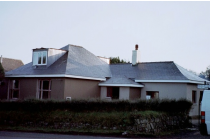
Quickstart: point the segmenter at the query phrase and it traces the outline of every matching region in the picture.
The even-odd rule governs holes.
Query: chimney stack
[[[132,65],[137,65],[139,62],[140,52],[138,50],[138,44],[135,45],[135,50],[132,51]]]

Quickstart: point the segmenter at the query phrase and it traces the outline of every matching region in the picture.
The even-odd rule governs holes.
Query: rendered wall
[[[37,83],[37,79],[33,78],[25,78],[23,79],[19,79],[20,85],[20,99],[36,98],[36,93]]]
[[[120,87],[119,90],[119,99],[122,100],[129,100],[129,95],[130,91],[129,87]]]
[[[166,99],[164,98],[171,99],[178,99],[182,98],[186,99],[187,88],[187,84],[175,83],[142,83],[146,86],[142,88],[141,93],[141,99],[146,99],[146,92],[149,91],[159,91],[159,99]]]
[[[141,88],[138,88],[130,87],[130,95],[129,99],[132,100],[140,99],[141,97]]]
[[[55,79],[52,79],[51,92],[51,99],[58,100],[63,100],[64,98],[64,87],[65,79],[63,78],[59,78]]]
[[[68,78],[70,79],[65,79],[64,96],[64,100],[67,97],[71,97],[71,99],[83,99],[96,98],[100,98],[100,87],[98,86],[99,82],[100,81],[90,80],[78,79],[74,79]]]
[[[105,99],[107,96],[107,87],[101,87],[100,98],[101,99]]]
[[[187,99],[190,101],[192,101],[192,92],[193,90],[196,91],[196,100],[195,104],[194,102],[190,111],[190,114],[188,115],[193,116],[197,116],[201,113],[199,113],[200,109],[199,110],[200,106],[199,101],[200,95],[200,91],[204,91],[202,89],[198,89],[196,84],[188,84],[187,87]]]

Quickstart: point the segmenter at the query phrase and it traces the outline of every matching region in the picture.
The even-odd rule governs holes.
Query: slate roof
[[[174,80],[185,80],[202,82],[206,80],[197,76],[171,61],[167,61],[165,62],[148,62],[140,63],[136,65],[132,65],[131,63],[123,64],[111,64],[110,67],[112,75],[112,79],[111,77],[108,81],[102,82],[100,83],[102,84],[108,83],[111,84],[122,83],[126,83],[129,78],[132,79],[144,81],[149,80]],[[124,78],[125,79],[116,78],[121,76],[122,78],[123,76],[128,78],[126,79]]]
[[[127,78],[126,76],[114,76],[108,79],[104,82],[102,82],[98,85],[101,86],[106,86],[111,84],[112,86],[117,85],[127,85],[132,86],[130,85],[142,87],[145,86],[139,83],[136,83],[134,80],[134,79]]]
[[[21,75],[70,75],[83,77],[102,78],[104,79],[108,77],[107,81],[103,82],[99,84],[124,84],[141,85],[140,83],[136,83],[135,80],[143,80],[141,81],[148,80],[150,81],[155,80],[180,80],[185,81],[189,80],[194,81],[205,81],[205,80],[191,73],[185,69],[178,65],[172,61],[160,62],[147,62],[139,63],[133,66],[131,63],[121,64],[113,64],[109,65],[93,54],[82,47],[72,45],[68,45],[60,49],[68,51],[66,53],[46,69],[33,69],[32,62],[13,70],[6,72],[6,77],[9,77]]]
[[[62,74],[67,75],[81,76],[85,77],[100,78],[111,77],[111,74],[110,69],[108,64],[101,60],[93,54],[88,51],[82,47],[72,45],[68,45],[60,49],[68,51],[61,57],[46,69],[34,69],[32,65],[32,62],[25,65],[19,68],[6,73],[6,76],[25,75],[51,75],[53,74],[58,75]]]
[[[11,70],[13,70],[23,65],[24,65],[22,61],[17,59],[6,58],[2,57],[2,65],[4,69],[5,72],[7,72]]]

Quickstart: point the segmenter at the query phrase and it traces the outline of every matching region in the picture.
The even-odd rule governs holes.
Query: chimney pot
[[[138,44],[135,45],[135,50],[138,50]]]

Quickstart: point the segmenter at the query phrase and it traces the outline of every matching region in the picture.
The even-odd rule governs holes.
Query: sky
[[[31,2],[24,1],[20,2],[14,1],[5,2],[0,0],[0,55],[7,58],[21,59],[25,65],[32,61],[32,49],[44,47],[47,48],[60,48],[70,44],[81,46],[88,50],[97,56],[108,57],[115,57],[119,56],[120,58],[131,62],[132,54],[136,44],[139,44],[140,58],[140,62],[148,62],[173,61],[177,64],[189,70],[199,73],[206,70],[210,63],[210,8],[210,1],[205,1],[201,2],[197,1],[177,1],[173,2],[165,1],[135,1],[131,2],[121,1],[114,2],[110,1],[105,2],[94,1],[90,2],[86,1],[43,2],[39,1]]]

